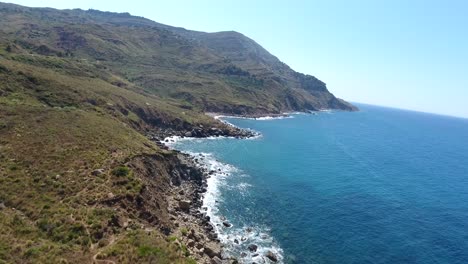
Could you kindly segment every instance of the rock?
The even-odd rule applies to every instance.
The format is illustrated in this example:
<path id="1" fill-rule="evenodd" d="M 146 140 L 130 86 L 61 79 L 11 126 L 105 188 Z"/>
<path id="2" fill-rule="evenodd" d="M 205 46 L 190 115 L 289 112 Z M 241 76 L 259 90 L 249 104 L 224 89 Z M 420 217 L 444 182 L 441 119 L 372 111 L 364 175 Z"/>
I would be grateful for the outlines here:
<path id="1" fill-rule="evenodd" d="M 239 240 L 236 238 L 235 240 L 234 238 L 234 243 L 237 244 L 239 244 Z"/>
<path id="2" fill-rule="evenodd" d="M 219 257 L 217 258 L 221 257 L 221 256 L 220 252 L 216 252 L 216 251 L 208 247 L 206 247 L 205 246 L 204 251 L 210 258 Z"/>
<path id="3" fill-rule="evenodd" d="M 277 256 L 273 253 L 273 252 L 269 251 L 264 255 L 273 262 L 277 262 L 278 260 Z"/>
<path id="4" fill-rule="evenodd" d="M 192 247 L 196 246 L 195 245 L 195 241 L 191 240 L 190 239 L 187 243 L 187 246 Z"/>
<path id="5" fill-rule="evenodd" d="M 212 264 L 220 264 L 224 263 L 222 261 L 219 257 L 216 256 L 212 258 L 211 261 Z"/>
<path id="6" fill-rule="evenodd" d="M 243 258 L 247 256 L 247 253 L 243 252 L 242 252 L 240 256 Z"/>
<path id="7" fill-rule="evenodd" d="M 191 132 L 187 132 L 183 135 L 186 137 L 192 137 L 192 133 Z"/>
<path id="8" fill-rule="evenodd" d="M 230 222 L 224 221 L 223 220 L 223 224 L 224 226 L 229 228 L 232 227 L 232 224 L 228 223 Z"/>
<path id="9" fill-rule="evenodd" d="M 248 249 L 252 252 L 256 252 L 258 248 L 258 246 L 254 244 L 252 244 L 248 246 Z"/>
<path id="10" fill-rule="evenodd" d="M 180 201 L 179 202 L 179 208 L 183 211 L 184 211 L 188 212 L 190 208 L 191 202 L 187 200 L 182 200 Z"/>
<path id="11" fill-rule="evenodd" d="M 90 173 L 94 176 L 97 176 L 103 174 L 104 173 L 104 169 L 97 169 L 91 172 L 93 173 Z"/>
<path id="12" fill-rule="evenodd" d="M 250 233 L 251 232 L 254 230 L 250 227 L 247 227 L 246 230 L 246 232 Z"/>
<path id="13" fill-rule="evenodd" d="M 2 202 L 0 204 L 0 210 L 2 210 L 6 208 L 5 204 Z"/>
<path id="14" fill-rule="evenodd" d="M 254 258 L 260 255 L 257 253 L 255 254 L 253 254 L 252 257 Z"/>
<path id="15" fill-rule="evenodd" d="M 197 243 L 196 246 L 197 249 L 202 249 L 203 247 L 203 245 L 199 243 Z"/>
<path id="16" fill-rule="evenodd" d="M 108 198 L 111 199 L 115 197 L 115 195 L 111 192 L 110 191 L 107 195 Z"/>

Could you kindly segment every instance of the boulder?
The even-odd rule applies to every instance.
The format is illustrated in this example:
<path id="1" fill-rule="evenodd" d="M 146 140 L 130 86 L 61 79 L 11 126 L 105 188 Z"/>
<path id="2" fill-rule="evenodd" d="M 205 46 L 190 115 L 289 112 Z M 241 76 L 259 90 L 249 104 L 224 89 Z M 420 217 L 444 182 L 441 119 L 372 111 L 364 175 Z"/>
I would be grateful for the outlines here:
<path id="1" fill-rule="evenodd" d="M 219 257 L 217 258 L 221 257 L 221 256 L 220 252 L 218 252 L 209 247 L 206 247 L 205 246 L 204 251 L 210 258 Z"/>
<path id="2" fill-rule="evenodd" d="M 189 240 L 187 244 L 188 247 L 194 247 L 195 245 L 195 241 L 191 240 Z"/>
<path id="3" fill-rule="evenodd" d="M 258 246 L 254 244 L 252 244 L 248 246 L 248 249 L 252 252 L 256 252 L 258 248 Z"/>
<path id="4" fill-rule="evenodd" d="M 219 257 L 216 256 L 212 258 L 211 261 L 212 264 L 220 264 L 224 263 L 222 261 Z"/>
<path id="5" fill-rule="evenodd" d="M 268 251 L 265 255 L 267 258 L 273 262 L 277 262 L 278 260 L 277 256 L 272 252 L 270 251 Z"/>
<path id="6" fill-rule="evenodd" d="M 179 202 L 179 208 L 183 211 L 184 211 L 188 212 L 190 208 L 191 202 L 188 200 L 182 200 L 180 201 Z"/>
<path id="7" fill-rule="evenodd" d="M 229 228 L 232 227 L 232 224 L 228 223 L 230 222 L 224 221 L 223 220 L 223 224 L 224 226 Z"/>
<path id="8" fill-rule="evenodd" d="M 185 135 L 183 136 L 188 137 L 192 137 L 192 132 L 187 132 L 183 134 Z"/>
<path id="9" fill-rule="evenodd" d="M 97 176 L 103 174 L 104 173 L 104 169 L 97 169 L 91 172 L 93 173 L 90 173 L 94 176 Z"/>

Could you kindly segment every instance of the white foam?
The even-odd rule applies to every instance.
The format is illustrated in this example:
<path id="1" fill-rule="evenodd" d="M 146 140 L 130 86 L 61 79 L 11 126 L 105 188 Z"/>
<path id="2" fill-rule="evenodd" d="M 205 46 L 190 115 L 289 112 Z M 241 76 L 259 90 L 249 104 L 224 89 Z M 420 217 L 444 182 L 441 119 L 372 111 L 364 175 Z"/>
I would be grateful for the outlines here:
<path id="1" fill-rule="evenodd" d="M 287 115 L 283 116 L 267 116 L 263 117 L 253 118 L 255 120 L 265 121 L 268 120 L 276 120 L 285 119 L 294 118 L 294 116 L 292 115 Z"/>
<path id="2" fill-rule="evenodd" d="M 253 117 L 249 117 L 231 116 L 223 116 L 223 118 L 229 118 L 242 119 L 255 120 L 259 121 L 276 120 L 294 118 L 294 116 L 292 115 L 282 115 L 280 116 L 269 116 Z M 221 119 L 220 119 L 226 122 L 228 121 Z"/>

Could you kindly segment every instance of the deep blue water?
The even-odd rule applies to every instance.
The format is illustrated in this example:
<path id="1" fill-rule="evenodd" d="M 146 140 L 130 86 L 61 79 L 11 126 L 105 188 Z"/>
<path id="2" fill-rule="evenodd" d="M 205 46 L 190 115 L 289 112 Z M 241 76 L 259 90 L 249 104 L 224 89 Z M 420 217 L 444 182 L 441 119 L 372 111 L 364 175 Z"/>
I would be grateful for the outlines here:
<path id="1" fill-rule="evenodd" d="M 346 112 L 321 113 L 317 115 L 294 115 L 294 118 L 262 121 L 243 119 L 226 119 L 237 126 L 253 129 L 262 133 L 262 137 L 252 140 L 225 139 L 181 141 L 174 146 L 178 149 L 209 153 L 223 163 L 230 164 L 238 169 L 222 180 L 217 205 L 219 213 L 241 230 L 249 225 L 271 235 L 274 244 L 282 249 L 283 261 L 287 263 L 468 263 L 468 120 L 359 104 L 361 111 L 352 113 Z M 235 232 L 225 239 L 236 237 Z M 239 247 L 244 251 L 245 245 L 230 247 Z"/>

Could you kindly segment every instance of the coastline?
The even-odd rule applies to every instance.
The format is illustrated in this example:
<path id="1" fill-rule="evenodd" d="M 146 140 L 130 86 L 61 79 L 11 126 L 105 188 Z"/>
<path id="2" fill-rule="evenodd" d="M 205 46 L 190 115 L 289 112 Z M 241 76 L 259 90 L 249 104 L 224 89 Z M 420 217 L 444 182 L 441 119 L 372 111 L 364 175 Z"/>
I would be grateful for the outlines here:
<path id="1" fill-rule="evenodd" d="M 189 153 L 172 148 L 173 144 L 180 140 L 212 139 L 223 138 L 252 139 L 260 137 L 260 133 L 247 129 L 240 128 L 222 119 L 227 117 L 232 118 L 245 118 L 259 120 L 264 120 L 292 118 L 291 114 L 287 114 L 244 116 L 236 116 L 220 114 L 206 113 L 232 128 L 228 133 L 209 133 L 217 131 L 209 129 L 207 134 L 199 136 L 191 131 L 167 136 L 157 142 L 159 146 L 163 146 L 168 149 L 177 153 L 180 162 L 187 164 L 202 176 L 202 181 L 197 183 L 187 182 L 178 187 L 173 188 L 169 197 L 169 206 L 173 223 L 175 227 L 173 234 L 182 233 L 188 233 L 182 239 L 191 255 L 196 256 L 196 260 L 201 263 L 242 263 L 259 261 L 263 263 L 281 263 L 283 258 L 281 248 L 259 248 L 255 241 L 260 239 L 260 235 L 264 241 L 267 235 L 263 232 L 254 231 L 251 227 L 238 227 L 240 235 L 234 239 L 223 231 L 231 228 L 232 224 L 223 216 L 217 215 L 216 201 L 217 193 L 217 181 L 229 175 L 233 169 L 230 165 L 221 163 L 210 157 L 210 153 Z M 233 242 L 238 246 L 243 244 L 243 252 L 234 252 L 227 246 Z"/>
<path id="2" fill-rule="evenodd" d="M 175 243 L 185 248 L 189 255 L 199 263 L 249 263 L 253 262 L 268 263 L 283 263 L 282 248 L 262 248 L 255 243 L 265 239 L 267 231 L 255 231 L 249 226 L 231 228 L 231 224 L 226 217 L 217 214 L 217 201 L 213 192 L 217 192 L 218 179 L 226 178 L 232 171 L 230 164 L 224 164 L 211 157 L 210 153 L 189 153 L 176 149 L 172 146 L 181 140 L 196 140 L 229 138 L 234 139 L 254 139 L 262 136 L 259 132 L 252 130 L 238 127 L 229 122 L 224 118 L 237 118 L 257 120 L 270 120 L 292 118 L 298 114 L 316 115 L 320 112 L 328 112 L 332 110 L 309 112 L 296 112 L 277 114 L 235 115 L 220 113 L 205 113 L 218 121 L 220 126 L 207 127 L 199 126 L 181 130 L 165 129 L 148 134 L 149 138 L 161 148 L 169 151 L 177 157 L 173 162 L 176 169 L 181 168 L 190 170 L 197 177 L 190 177 L 176 184 L 172 184 L 167 198 L 170 232 L 166 233 L 170 238 L 178 237 Z M 225 232 L 234 229 L 238 230 L 237 239 L 236 234 Z M 229 249 L 232 245 L 237 246 L 236 250 Z M 270 236 L 268 239 L 273 240 Z"/>

